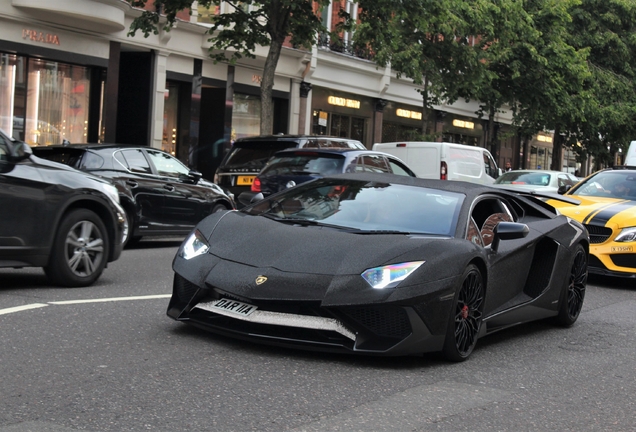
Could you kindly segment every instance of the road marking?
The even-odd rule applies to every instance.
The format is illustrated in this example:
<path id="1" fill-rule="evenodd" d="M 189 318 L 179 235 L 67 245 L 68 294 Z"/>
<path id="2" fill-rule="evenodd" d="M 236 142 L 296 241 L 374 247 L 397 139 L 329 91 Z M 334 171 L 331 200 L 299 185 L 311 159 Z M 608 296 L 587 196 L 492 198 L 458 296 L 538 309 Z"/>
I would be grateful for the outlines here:
<path id="1" fill-rule="evenodd" d="M 48 302 L 49 304 L 60 305 L 78 304 L 87 303 L 111 302 L 120 301 L 136 300 L 153 299 L 158 299 L 169 298 L 171 297 L 170 293 L 165 295 L 156 295 L 142 296 L 120 297 L 110 298 L 96 299 L 74 300 L 62 301 L 58 301 Z"/>
<path id="2" fill-rule="evenodd" d="M 112 302 L 136 300 L 159 299 L 171 298 L 171 294 L 166 294 L 162 295 L 135 296 L 125 297 L 120 297 L 97 299 L 71 300 L 65 301 L 55 301 L 44 303 L 37 303 L 2 309 L 0 309 L 0 315 L 8 314 L 28 310 L 45 307 L 51 305 L 66 305 L 90 303 Z"/>
<path id="3" fill-rule="evenodd" d="M 0 315 L 12 313 L 27 310 L 45 307 L 49 305 L 48 304 L 36 303 L 32 304 L 15 307 L 2 309 L 0 309 Z"/>

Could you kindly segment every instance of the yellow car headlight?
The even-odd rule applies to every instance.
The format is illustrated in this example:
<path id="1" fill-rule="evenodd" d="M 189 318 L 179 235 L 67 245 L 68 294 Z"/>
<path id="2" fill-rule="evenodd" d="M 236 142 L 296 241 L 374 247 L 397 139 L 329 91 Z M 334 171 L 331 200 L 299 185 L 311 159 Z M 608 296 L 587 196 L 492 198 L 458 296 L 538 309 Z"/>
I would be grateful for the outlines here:
<path id="1" fill-rule="evenodd" d="M 636 227 L 629 227 L 621 230 L 621 231 L 615 239 L 616 242 L 631 242 L 636 241 Z"/>

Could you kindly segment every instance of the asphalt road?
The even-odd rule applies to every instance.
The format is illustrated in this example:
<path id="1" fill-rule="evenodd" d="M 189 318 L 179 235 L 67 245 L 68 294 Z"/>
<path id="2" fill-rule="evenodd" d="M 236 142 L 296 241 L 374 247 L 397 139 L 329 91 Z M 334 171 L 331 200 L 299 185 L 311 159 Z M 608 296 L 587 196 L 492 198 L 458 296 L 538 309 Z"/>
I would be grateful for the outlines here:
<path id="1" fill-rule="evenodd" d="M 439 431 L 635 431 L 636 393 L 636 284 L 591 280 L 582 314 L 574 328 L 561 330 L 543 321 L 520 326 L 481 339 L 469 362 L 450 364 L 433 354 L 425 357 L 382 358 L 312 353 L 261 346 L 212 335 L 167 318 L 165 312 L 171 287 L 171 262 L 179 242 L 153 241 L 125 251 L 121 260 L 111 264 L 96 285 L 78 290 L 50 287 L 40 269 L 0 270 L 0 432 L 139 431 Z"/>

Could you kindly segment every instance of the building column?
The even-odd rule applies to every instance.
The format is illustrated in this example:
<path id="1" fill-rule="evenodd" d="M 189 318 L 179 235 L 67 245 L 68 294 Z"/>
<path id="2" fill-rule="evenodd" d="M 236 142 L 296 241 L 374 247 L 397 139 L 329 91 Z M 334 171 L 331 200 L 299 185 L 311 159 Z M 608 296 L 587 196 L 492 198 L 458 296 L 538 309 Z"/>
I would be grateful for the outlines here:
<path id="1" fill-rule="evenodd" d="M 115 143 L 117 131 L 117 113 L 118 105 L 119 83 L 120 63 L 121 43 L 110 41 L 108 65 L 104 93 L 104 112 L 103 116 L 104 142 L 109 143 Z"/>
<path id="2" fill-rule="evenodd" d="M 373 144 L 382 142 L 383 120 L 383 111 L 386 105 L 387 105 L 387 101 L 383 99 L 375 99 L 374 104 L 374 113 L 373 126 L 372 141 L 370 145 L 372 149 Z"/>
<path id="3" fill-rule="evenodd" d="M 151 110 L 150 114 L 151 118 L 150 131 L 150 146 L 154 148 L 161 149 L 163 145 L 164 119 L 164 108 L 166 89 L 166 77 L 168 52 L 155 51 L 154 60 L 154 67 L 153 82 L 151 96 Z"/>
<path id="4" fill-rule="evenodd" d="M 311 132 L 308 132 L 308 124 L 311 124 L 310 116 L 308 116 L 308 111 L 312 110 L 308 109 L 308 99 L 310 92 L 312 88 L 312 84 L 304 81 L 299 82 L 299 97 L 298 120 L 298 134 L 311 134 Z"/>
<path id="5" fill-rule="evenodd" d="M 229 145 L 231 142 L 232 127 L 233 105 L 234 94 L 235 74 L 235 66 L 228 65 L 227 74 L 226 85 L 226 89 L 224 123 L 224 140 L 226 145 Z"/>
<path id="6" fill-rule="evenodd" d="M 199 141 L 199 127 L 201 111 L 202 74 L 202 59 L 194 59 L 190 103 L 190 122 L 188 142 L 188 165 L 191 169 L 195 169 L 197 166 L 197 153 Z"/>

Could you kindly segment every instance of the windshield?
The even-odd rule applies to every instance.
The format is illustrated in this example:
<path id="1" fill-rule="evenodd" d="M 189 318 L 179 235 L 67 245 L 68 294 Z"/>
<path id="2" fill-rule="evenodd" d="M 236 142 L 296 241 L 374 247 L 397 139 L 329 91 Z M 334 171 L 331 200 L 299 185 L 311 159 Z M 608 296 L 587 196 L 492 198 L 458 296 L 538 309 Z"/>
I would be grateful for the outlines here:
<path id="1" fill-rule="evenodd" d="M 312 175 L 326 175 L 342 173 L 344 162 L 344 157 L 338 155 L 334 156 L 328 156 L 311 153 L 299 153 L 299 154 L 276 156 L 271 159 L 259 175 L 260 177 L 278 175 Z"/>
<path id="2" fill-rule="evenodd" d="M 548 173 L 526 172 L 506 172 L 495 181 L 495 184 L 517 184 L 524 185 L 547 186 L 550 184 L 550 179 L 551 175 Z"/>
<path id="3" fill-rule="evenodd" d="M 636 200 L 636 171 L 617 170 L 615 171 L 605 171 L 599 172 L 580 183 L 567 194 L 569 195 L 617 198 L 631 200 Z"/>
<path id="4" fill-rule="evenodd" d="M 453 236 L 464 195 L 445 191 L 414 186 L 349 179 L 322 179 L 307 183 L 266 199 L 242 211 L 250 214 L 267 216 L 284 222 L 303 223 L 333 226 L 354 229 L 361 233 L 378 232 L 428 234 L 447 236 Z"/>
<path id="5" fill-rule="evenodd" d="M 274 153 L 284 149 L 297 147 L 297 143 L 290 141 L 260 141 L 256 142 L 246 142 L 234 144 L 224 164 L 225 168 L 247 167 L 252 168 L 256 171 L 260 170 Z"/>

